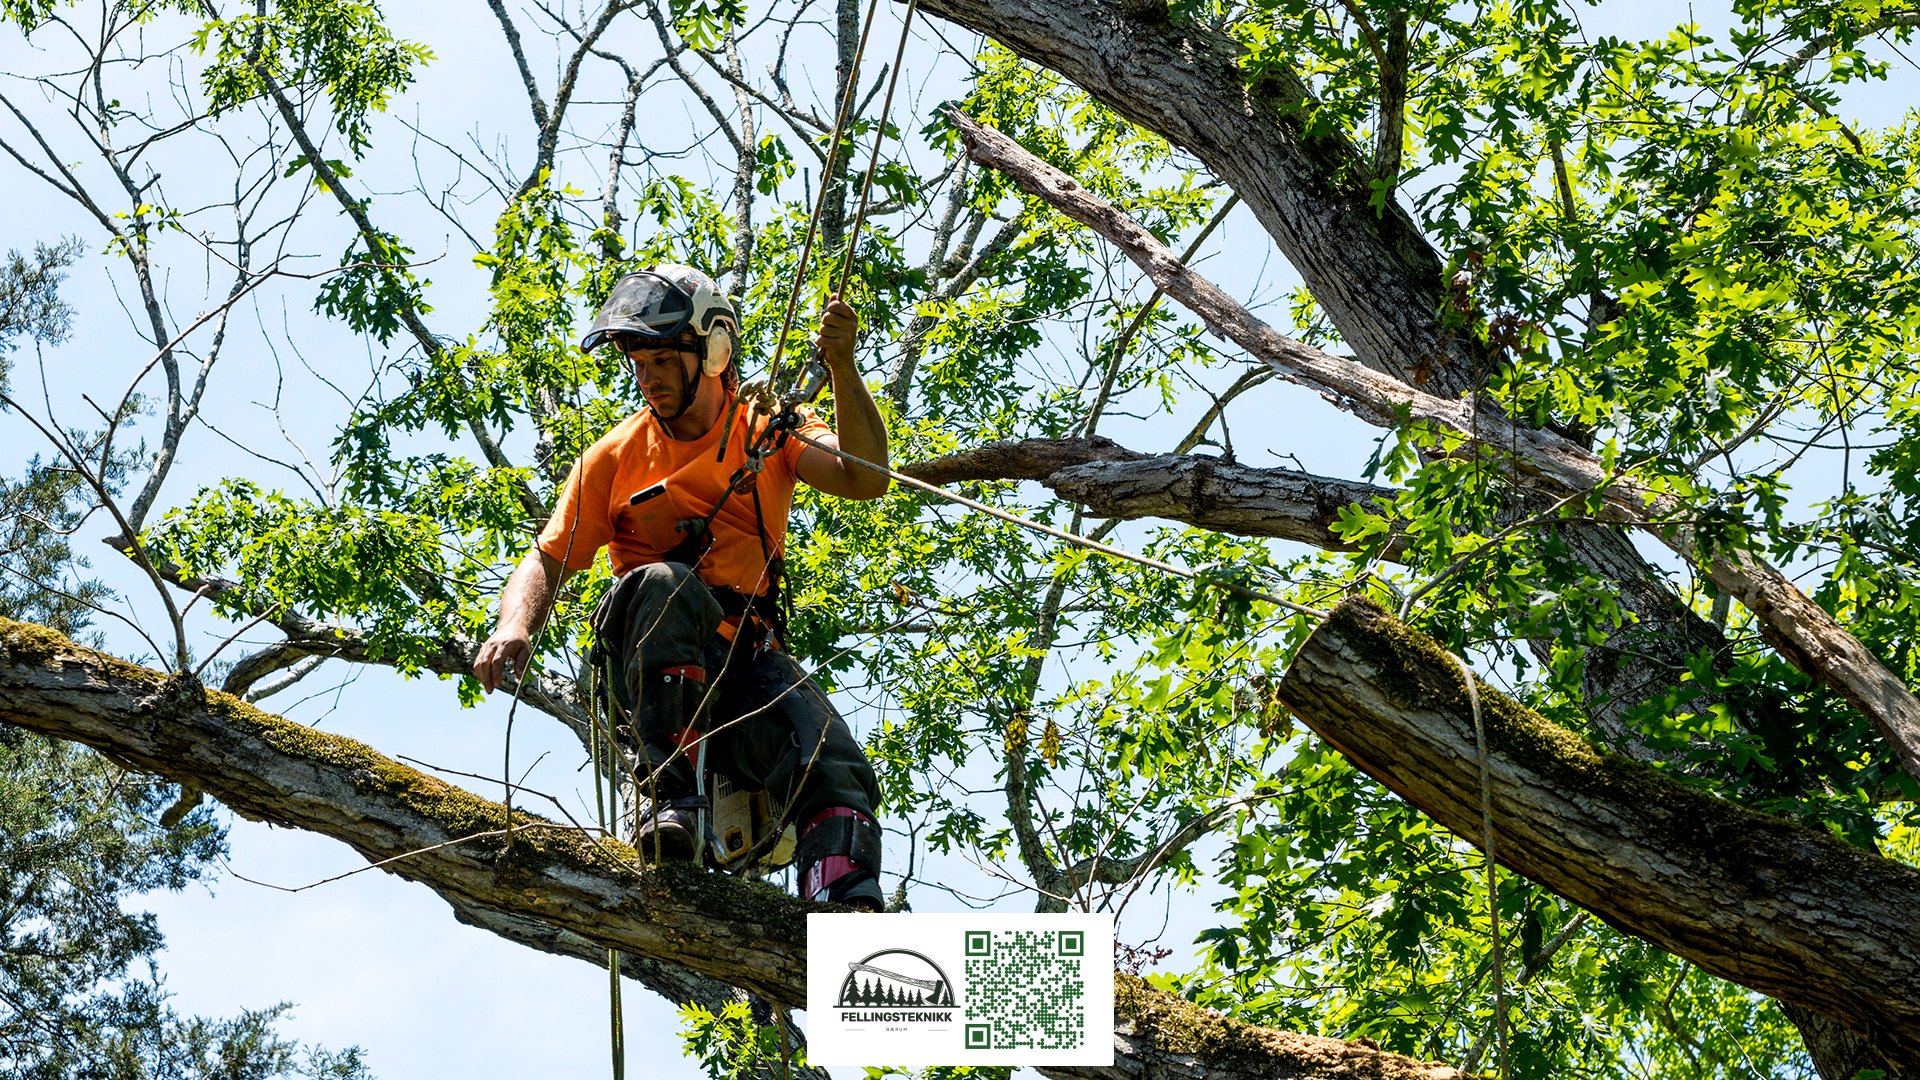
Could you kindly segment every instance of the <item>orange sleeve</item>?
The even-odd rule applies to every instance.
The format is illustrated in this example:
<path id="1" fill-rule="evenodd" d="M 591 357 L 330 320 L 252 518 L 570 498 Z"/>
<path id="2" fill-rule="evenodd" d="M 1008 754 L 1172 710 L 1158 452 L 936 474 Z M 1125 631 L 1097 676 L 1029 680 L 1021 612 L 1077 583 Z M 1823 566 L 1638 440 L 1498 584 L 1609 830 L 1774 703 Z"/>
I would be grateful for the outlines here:
<path id="1" fill-rule="evenodd" d="M 835 433 L 812 409 L 804 406 L 800 409 L 802 423 L 794 430 L 798 433 L 817 440 Z M 780 457 L 789 475 L 797 477 L 799 457 L 811 447 L 797 439 L 788 439 L 782 448 Z"/>
<path id="2" fill-rule="evenodd" d="M 569 571 L 581 571 L 591 566 L 599 550 L 614 538 L 614 524 L 608 512 L 611 491 L 617 471 L 617 460 L 600 444 L 595 444 L 577 461 L 561 491 L 555 510 L 536 541 L 536 546 L 549 557 L 564 564 Z"/>

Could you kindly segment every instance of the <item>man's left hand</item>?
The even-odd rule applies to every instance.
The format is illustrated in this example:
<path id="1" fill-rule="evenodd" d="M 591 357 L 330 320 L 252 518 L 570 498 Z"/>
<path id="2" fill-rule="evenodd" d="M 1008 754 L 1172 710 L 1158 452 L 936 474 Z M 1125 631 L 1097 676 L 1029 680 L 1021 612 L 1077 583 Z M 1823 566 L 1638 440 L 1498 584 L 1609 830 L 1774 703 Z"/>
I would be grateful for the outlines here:
<path id="1" fill-rule="evenodd" d="M 858 316 L 852 307 L 836 294 L 830 296 L 821 313 L 819 327 L 813 339 L 829 369 L 836 371 L 853 371 L 854 346 L 859 324 Z"/>

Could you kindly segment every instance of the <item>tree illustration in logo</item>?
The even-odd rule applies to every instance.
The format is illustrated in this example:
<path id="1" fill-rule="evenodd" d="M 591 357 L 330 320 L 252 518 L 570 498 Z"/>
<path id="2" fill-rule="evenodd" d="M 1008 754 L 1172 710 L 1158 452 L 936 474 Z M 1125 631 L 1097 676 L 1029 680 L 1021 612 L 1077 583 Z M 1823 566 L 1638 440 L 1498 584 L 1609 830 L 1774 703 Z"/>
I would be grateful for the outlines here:
<path id="1" fill-rule="evenodd" d="M 858 962 L 850 963 L 837 1003 L 842 1008 L 888 1008 L 892 1009 L 953 1008 L 954 1002 L 950 982 L 942 969 L 927 957 L 911 950 L 889 949 L 873 953 Z"/>

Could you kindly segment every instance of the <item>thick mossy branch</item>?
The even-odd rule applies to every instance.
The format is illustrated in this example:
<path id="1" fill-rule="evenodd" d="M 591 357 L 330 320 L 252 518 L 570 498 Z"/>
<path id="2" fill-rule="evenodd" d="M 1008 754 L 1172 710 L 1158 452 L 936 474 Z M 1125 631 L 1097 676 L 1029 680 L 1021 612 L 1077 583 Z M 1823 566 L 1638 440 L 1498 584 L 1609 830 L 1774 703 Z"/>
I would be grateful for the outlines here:
<path id="1" fill-rule="evenodd" d="M 256 739 L 284 757 L 351 773 L 357 788 L 373 797 L 388 797 L 437 825 L 453 838 L 511 834 L 515 859 L 549 859 L 558 863 L 595 867 L 602 872 L 637 877 L 640 860 L 630 846 L 610 838 L 592 836 L 580 829 L 516 809 L 509 816 L 506 807 L 388 758 L 352 738 L 321 730 L 269 713 L 235 696 L 103 654 L 87 652 L 87 658 L 100 676 L 150 688 L 151 693 L 140 700 L 145 711 L 161 719 L 177 717 L 185 710 L 203 711 L 242 739 Z M 0 646 L 14 660 L 61 661 L 81 648 L 50 628 L 0 618 Z M 232 806 L 243 815 L 293 825 L 299 823 L 251 813 L 248 805 Z"/>
<path id="2" fill-rule="evenodd" d="M 1613 925 L 1696 963 L 1701 969 L 1835 1019 L 1869 1040 L 1899 1067 L 1920 1063 L 1920 872 L 1790 821 L 1758 813 L 1692 789 L 1645 765 L 1604 751 L 1483 684 L 1478 684 L 1479 720 L 1485 735 L 1495 859 L 1587 908 Z M 1459 663 L 1436 642 L 1361 598 L 1337 608 L 1303 646 L 1279 691 L 1282 701 L 1358 766 L 1479 847 L 1482 799 L 1474 734 L 1474 710 Z"/>
<path id="3" fill-rule="evenodd" d="M 264 712 L 236 698 L 80 646 L 44 627 L 0 619 L 0 721 L 92 746 L 133 767 L 202 789 L 243 815 L 341 839 L 387 872 L 428 885 L 449 902 L 459 919 L 531 947 L 598 961 L 610 947 L 651 964 L 684 969 L 790 1006 L 805 1006 L 806 914 L 817 909 L 775 888 L 683 865 L 641 866 L 625 844 L 520 811 L 496 803 L 386 758 L 363 744 Z M 1110 1078 L 1177 1077 L 1439 1077 L 1452 1075 L 1367 1046 L 1236 1025 L 1147 987 L 1122 980 L 1125 1015 L 1116 1019 L 1117 1064 L 1109 1069 L 1041 1070 L 1049 1075 Z M 655 966 L 649 986 L 680 983 Z"/>
<path id="4" fill-rule="evenodd" d="M 1187 1058 L 1208 1063 L 1191 1075 L 1213 1078 L 1305 1075 L 1376 1080 L 1451 1080 L 1468 1076 L 1447 1066 L 1377 1052 L 1371 1044 L 1274 1030 L 1239 1022 L 1155 989 L 1137 977 L 1121 974 L 1116 977 L 1116 1023 L 1121 1031 L 1146 1040 L 1170 1058 Z M 1290 1062 L 1295 1072 L 1274 1072 L 1275 1062 Z"/>
<path id="5" fill-rule="evenodd" d="M 504 806 L 387 758 L 361 743 L 264 712 L 238 699 L 79 646 L 45 628 L 0 620 L 0 720 L 91 745 L 137 768 L 197 786 L 244 816 L 323 833 L 345 842 L 386 871 L 431 886 L 458 909 L 486 908 L 540 920 L 604 946 L 674 963 L 777 1000 L 802 1003 L 805 904 L 769 885 L 677 866 L 644 867 L 626 844 Z"/>
<path id="6" fill-rule="evenodd" d="M 69 638 L 55 630 L 38 624 L 18 621 L 0 617 L 0 644 L 14 660 L 27 662 L 50 660 L 63 652 L 77 647 Z M 104 659 L 151 677 L 156 674 L 150 670 L 101 654 Z"/>

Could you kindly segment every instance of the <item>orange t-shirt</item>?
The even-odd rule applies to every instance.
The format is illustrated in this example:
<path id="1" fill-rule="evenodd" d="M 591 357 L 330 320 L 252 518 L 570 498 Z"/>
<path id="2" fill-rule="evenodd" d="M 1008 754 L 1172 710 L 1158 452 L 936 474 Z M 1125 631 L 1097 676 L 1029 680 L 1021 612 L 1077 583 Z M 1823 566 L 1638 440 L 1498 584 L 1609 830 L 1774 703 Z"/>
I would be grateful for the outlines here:
<path id="1" fill-rule="evenodd" d="M 614 572 L 619 575 L 639 565 L 662 561 L 686 536 L 675 528 L 683 520 L 705 518 L 716 506 L 728 480 L 743 463 L 752 440 L 747 410 L 729 404 L 721 422 L 699 439 L 674 440 L 649 409 L 633 414 L 590 447 L 572 469 L 554 512 L 536 543 L 540 550 L 576 572 L 591 565 L 600 547 L 607 547 Z M 741 490 L 729 497 L 711 526 L 713 545 L 695 570 L 709 586 L 729 587 L 756 596 L 769 586 L 753 490 Z M 781 555 L 802 444 L 790 439 L 768 458 L 755 481 L 769 554 Z M 830 428 L 805 408 L 798 431 L 816 439 L 832 433 Z M 634 505 L 631 497 L 661 484 L 665 491 Z M 731 427 L 723 461 L 714 460 L 723 430 Z"/>

